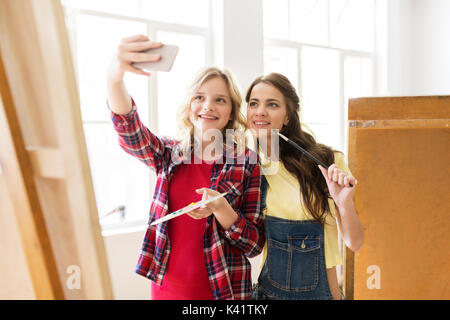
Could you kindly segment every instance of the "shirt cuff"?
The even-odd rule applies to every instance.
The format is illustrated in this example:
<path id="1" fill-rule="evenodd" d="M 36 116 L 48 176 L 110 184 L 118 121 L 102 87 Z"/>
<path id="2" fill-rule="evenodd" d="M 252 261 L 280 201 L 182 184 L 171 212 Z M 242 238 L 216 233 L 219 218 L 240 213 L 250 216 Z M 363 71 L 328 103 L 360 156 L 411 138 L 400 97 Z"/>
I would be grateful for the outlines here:
<path id="1" fill-rule="evenodd" d="M 110 112 L 110 115 L 114 125 L 119 126 L 125 126 L 133 122 L 136 116 L 137 108 L 137 107 L 132 97 L 131 98 L 132 104 L 132 108 L 130 112 L 124 115 L 115 113 L 115 112 L 111 110 L 108 100 L 106 102 L 107 107 Z"/>
<path id="2" fill-rule="evenodd" d="M 224 230 L 225 237 L 229 240 L 234 241 L 238 241 L 241 235 L 246 223 L 245 219 L 240 215 L 238 213 L 238 217 L 236 221 L 226 230 Z"/>

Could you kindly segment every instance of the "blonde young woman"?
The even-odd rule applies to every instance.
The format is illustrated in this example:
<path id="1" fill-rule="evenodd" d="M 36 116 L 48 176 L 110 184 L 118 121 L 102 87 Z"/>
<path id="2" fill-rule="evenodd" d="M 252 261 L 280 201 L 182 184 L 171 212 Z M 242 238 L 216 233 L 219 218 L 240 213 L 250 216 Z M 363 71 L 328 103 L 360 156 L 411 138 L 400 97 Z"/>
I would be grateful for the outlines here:
<path id="1" fill-rule="evenodd" d="M 336 272 L 336 266 L 342 263 L 338 242 L 338 229 L 345 243 L 351 250 L 356 251 L 362 246 L 364 233 L 363 228 L 356 214 L 352 199 L 357 181 L 351 174 L 344 160 L 343 154 L 315 141 L 314 136 L 303 130 L 299 117 L 299 98 L 295 89 L 286 77 L 276 72 L 256 78 L 246 93 L 247 111 L 247 124 L 259 142 L 267 140 L 267 145 L 259 149 L 264 177 L 262 184 L 262 205 L 264 209 L 267 242 L 263 254 L 263 265 L 254 294 L 255 299 L 341 299 Z M 280 139 L 273 129 L 275 129 L 329 166 L 328 170 L 319 166 L 283 140 L 279 140 L 279 150 L 272 150 L 273 139 Z"/>
<path id="2" fill-rule="evenodd" d="M 230 73 L 216 68 L 205 68 L 197 74 L 188 90 L 186 100 L 179 113 L 179 121 L 183 134 L 181 140 L 157 136 L 144 126 L 139 119 L 135 103 L 126 90 L 123 80 L 126 71 L 147 76 L 151 74 L 133 66 L 132 62 L 157 61 L 160 56 L 139 52 L 163 45 L 151 41 L 147 36 L 137 35 L 122 40 L 110 66 L 107 79 L 108 101 L 114 127 L 119 137 L 120 146 L 127 152 L 140 160 L 156 173 L 157 181 L 151 206 L 149 223 L 189 204 L 228 191 L 226 196 L 212 202 L 200 209 L 154 226 L 149 226 L 145 235 L 136 272 L 152 280 L 151 287 L 152 299 L 248 299 L 252 296 L 251 279 L 251 268 L 248 258 L 260 254 L 265 240 L 263 219 L 260 209 L 260 169 L 254 154 L 246 148 L 239 155 L 235 143 L 218 145 L 218 141 L 207 138 L 210 130 L 224 134 L 226 130 L 242 130 L 245 120 L 240 112 L 241 98 L 239 91 Z"/>

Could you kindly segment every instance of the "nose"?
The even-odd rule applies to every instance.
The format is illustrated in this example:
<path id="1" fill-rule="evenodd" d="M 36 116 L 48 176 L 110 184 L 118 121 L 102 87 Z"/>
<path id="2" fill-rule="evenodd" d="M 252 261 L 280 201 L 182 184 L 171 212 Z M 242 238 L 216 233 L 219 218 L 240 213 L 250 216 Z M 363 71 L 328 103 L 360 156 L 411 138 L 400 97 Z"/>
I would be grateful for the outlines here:
<path id="1" fill-rule="evenodd" d="M 214 105 L 211 101 L 210 99 L 205 99 L 205 100 L 202 106 L 202 110 L 205 111 L 213 111 L 214 109 Z"/>
<path id="2" fill-rule="evenodd" d="M 257 107 L 255 115 L 262 117 L 265 117 L 267 114 L 265 106 L 262 104 L 261 104 Z"/>

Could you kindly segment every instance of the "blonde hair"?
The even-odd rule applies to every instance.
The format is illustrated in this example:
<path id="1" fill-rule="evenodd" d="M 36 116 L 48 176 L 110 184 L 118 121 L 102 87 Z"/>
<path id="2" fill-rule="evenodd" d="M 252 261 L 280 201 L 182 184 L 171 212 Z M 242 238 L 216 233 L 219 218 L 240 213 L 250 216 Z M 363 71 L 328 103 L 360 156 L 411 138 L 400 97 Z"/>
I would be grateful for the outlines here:
<path id="1" fill-rule="evenodd" d="M 216 67 L 205 67 L 197 72 L 187 89 L 185 101 L 180 107 L 177 112 L 178 132 L 178 136 L 182 153 L 194 145 L 194 127 L 189 118 L 189 113 L 192 100 L 195 94 L 203 83 L 213 78 L 219 77 L 225 81 L 229 90 L 232 106 L 230 117 L 230 120 L 222 131 L 225 137 L 226 129 L 232 129 L 234 137 L 241 135 L 243 136 L 247 127 L 245 118 L 241 111 L 242 97 L 239 88 L 235 79 L 231 72 L 225 69 L 222 70 Z"/>

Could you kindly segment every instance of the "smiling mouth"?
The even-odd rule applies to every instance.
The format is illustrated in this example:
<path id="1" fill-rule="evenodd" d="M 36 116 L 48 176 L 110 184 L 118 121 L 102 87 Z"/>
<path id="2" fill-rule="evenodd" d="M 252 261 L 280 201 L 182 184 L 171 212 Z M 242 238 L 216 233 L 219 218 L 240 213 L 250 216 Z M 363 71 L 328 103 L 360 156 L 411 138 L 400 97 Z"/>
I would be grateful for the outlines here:
<path id="1" fill-rule="evenodd" d="M 266 126 L 270 125 L 270 122 L 264 121 L 253 121 L 254 126 L 260 127 L 261 126 Z"/>
<path id="2" fill-rule="evenodd" d="M 206 115 L 199 115 L 198 117 L 202 119 L 209 120 L 217 120 L 218 118 L 218 117 Z"/>

